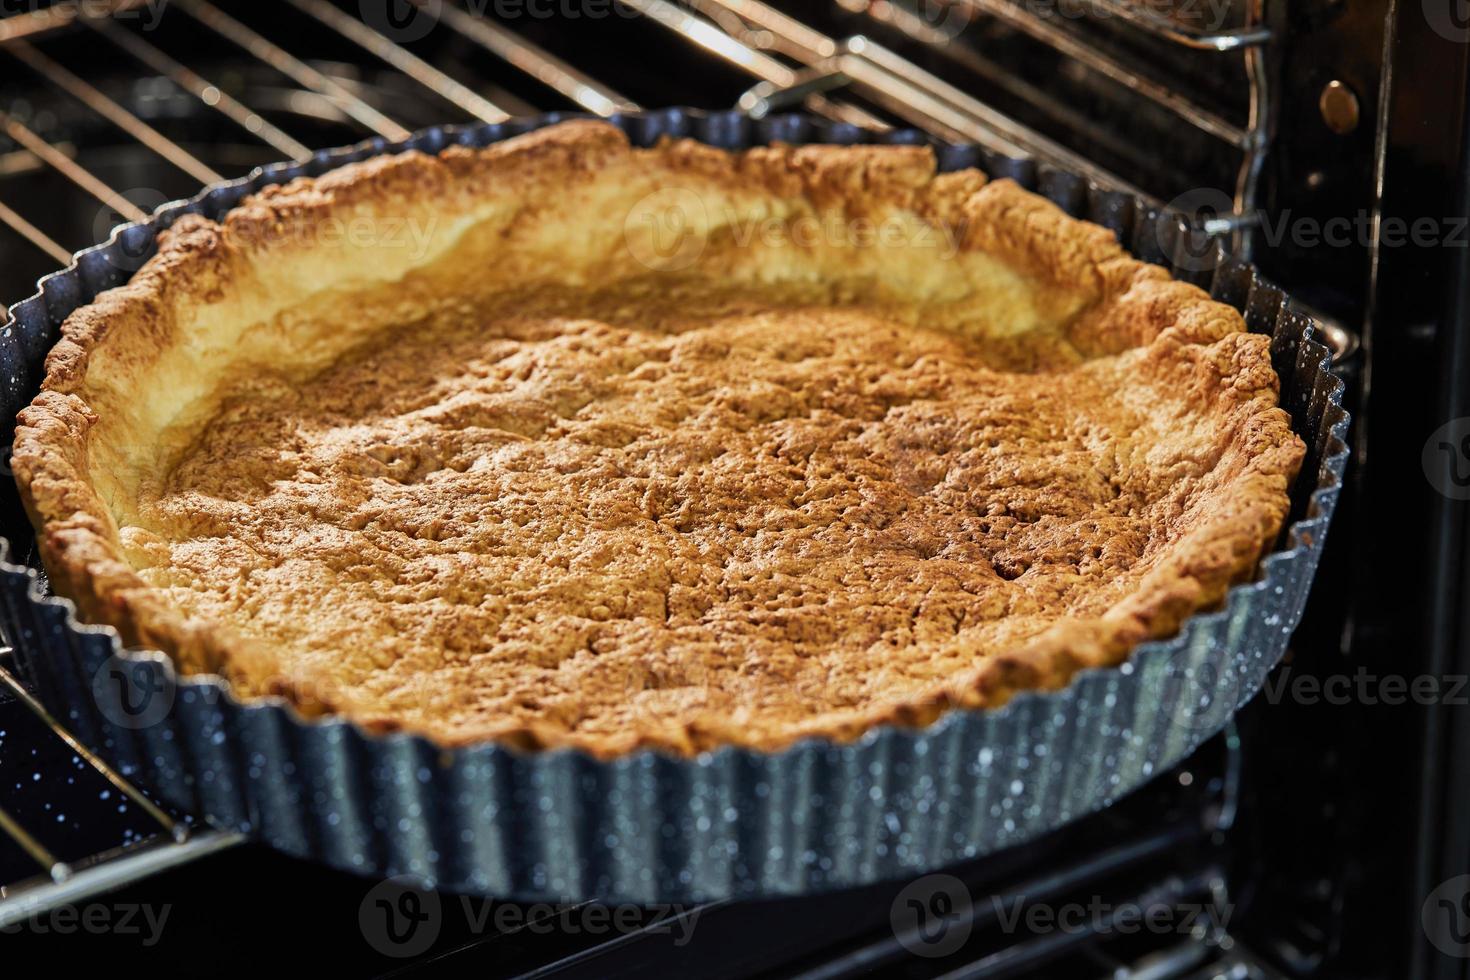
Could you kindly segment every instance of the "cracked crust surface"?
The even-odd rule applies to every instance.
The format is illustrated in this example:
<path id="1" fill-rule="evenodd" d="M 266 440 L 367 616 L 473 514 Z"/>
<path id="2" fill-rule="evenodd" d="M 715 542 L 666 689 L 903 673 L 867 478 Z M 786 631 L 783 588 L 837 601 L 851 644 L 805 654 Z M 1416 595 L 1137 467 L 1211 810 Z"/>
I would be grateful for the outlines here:
<path id="1" fill-rule="evenodd" d="M 84 618 L 117 626 L 127 643 L 165 650 L 187 671 L 219 671 L 246 697 L 282 693 L 308 714 L 339 713 L 375 729 L 409 728 L 451 745 L 494 739 L 528 748 L 575 746 L 605 758 L 648 745 L 683 755 L 729 743 L 774 750 L 808 734 L 848 739 L 879 723 L 926 724 L 948 708 L 998 706 L 1020 689 L 1060 687 L 1080 668 L 1118 664 L 1139 641 L 1167 635 L 1247 577 L 1280 531 L 1302 449 L 1280 407 L 1265 338 L 1247 334 L 1237 312 L 1127 255 L 1106 230 L 1070 219 L 1045 200 L 974 172 L 936 175 L 927 149 L 776 147 L 732 155 L 687 141 L 636 151 L 607 125 L 571 122 L 486 149 L 382 158 L 259 194 L 219 222 L 182 218 L 139 274 L 67 320 L 40 396 L 21 416 L 13 461 L 55 589 L 75 599 Z"/>

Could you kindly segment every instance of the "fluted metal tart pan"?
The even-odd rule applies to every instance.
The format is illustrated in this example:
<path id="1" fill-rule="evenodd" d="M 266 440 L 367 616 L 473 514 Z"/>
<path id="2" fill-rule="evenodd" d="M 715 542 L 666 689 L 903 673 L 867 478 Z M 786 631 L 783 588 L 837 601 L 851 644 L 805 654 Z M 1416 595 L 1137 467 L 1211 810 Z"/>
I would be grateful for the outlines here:
<path id="1" fill-rule="evenodd" d="M 341 719 L 306 720 L 279 699 L 240 703 L 216 676 L 179 677 L 163 654 L 123 650 L 112 629 L 79 624 L 70 601 L 48 595 L 44 571 L 26 564 L 30 530 L 12 505 L 0 541 L 0 622 L 43 701 L 84 741 L 165 802 L 223 827 L 242 830 L 283 851 L 370 875 L 415 875 L 434 887 L 520 898 L 662 902 L 819 891 L 919 873 L 1026 841 L 1116 800 L 1182 759 L 1260 689 L 1300 617 L 1339 490 L 1347 454 L 1342 389 L 1312 320 L 1290 310 L 1283 293 L 1222 253 L 1200 260 L 1199 239 L 1137 200 L 1026 160 L 995 157 L 973 146 L 935 146 L 942 171 L 975 166 L 1041 193 L 1073 215 L 1108 226 L 1135 255 L 1164 265 L 1243 311 L 1250 330 L 1270 335 L 1284 405 L 1307 448 L 1285 533 L 1252 582 L 1231 589 L 1224 609 L 1192 617 L 1175 638 L 1142 644 L 1120 668 L 1082 672 L 1062 691 L 1024 693 L 1000 710 L 952 711 L 924 730 L 879 727 L 850 745 L 812 738 L 775 754 L 730 747 L 687 760 L 647 751 L 603 762 L 573 749 L 528 754 L 493 743 L 449 750 L 412 734 L 375 735 Z M 40 293 L 16 305 L 0 334 L 0 435 L 8 446 L 15 414 L 33 397 L 64 317 L 129 277 L 152 252 L 157 231 L 190 212 L 216 218 L 262 187 L 409 147 L 432 153 L 454 144 L 481 146 L 568 118 L 555 114 L 492 125 L 430 128 L 399 144 L 378 140 L 316 154 L 310 161 L 270 166 L 170 205 L 78 256 L 72 266 L 41 281 Z M 733 150 L 763 143 L 931 142 L 917 132 L 872 133 L 798 114 L 753 121 L 739 114 L 671 109 L 612 117 L 638 146 L 675 134 Z"/>

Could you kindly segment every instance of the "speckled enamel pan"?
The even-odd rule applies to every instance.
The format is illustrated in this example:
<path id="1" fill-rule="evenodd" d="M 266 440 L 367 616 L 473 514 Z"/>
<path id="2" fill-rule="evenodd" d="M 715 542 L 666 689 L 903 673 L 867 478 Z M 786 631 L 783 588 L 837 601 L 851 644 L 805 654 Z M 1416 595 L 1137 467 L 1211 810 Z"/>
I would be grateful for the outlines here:
<path id="1" fill-rule="evenodd" d="M 31 550 L 29 528 L 13 505 L 0 542 L 0 620 L 44 702 L 84 740 L 168 804 L 250 834 L 285 852 L 371 875 L 416 875 L 441 888 L 524 898 L 684 901 L 819 891 L 920 873 L 1025 841 L 1111 803 L 1181 760 L 1259 690 L 1299 620 L 1338 495 L 1347 455 L 1342 389 L 1310 319 L 1288 310 L 1285 296 L 1244 264 L 1188 250 L 1198 239 L 1136 200 L 1029 161 L 994 157 L 973 146 L 935 146 L 942 170 L 977 167 L 1043 194 L 1071 214 L 1106 225 L 1138 256 L 1167 266 L 1243 311 L 1250 329 L 1271 335 L 1285 405 L 1309 451 L 1295 489 L 1289 527 L 1253 582 L 1232 588 L 1224 609 L 1193 617 L 1173 639 L 1143 644 L 1121 668 L 1083 672 L 1063 691 L 1022 694 L 1000 710 L 950 712 L 926 730 L 880 727 L 851 745 L 813 739 L 772 754 L 730 747 L 688 760 L 646 751 L 605 762 L 573 750 L 528 754 L 492 744 L 447 750 L 412 734 L 370 735 L 348 721 L 307 721 L 280 701 L 238 702 L 218 677 L 178 677 L 160 653 L 123 651 L 113 630 L 78 624 L 71 602 L 48 595 L 43 571 L 20 563 Z M 61 321 L 101 291 L 119 285 L 152 253 L 156 232 L 189 212 L 218 217 L 257 189 L 409 147 L 432 153 L 452 144 L 483 146 L 569 117 L 549 115 L 493 125 L 428 129 L 399 144 L 379 140 L 319 153 L 307 162 L 270 166 L 161 209 L 42 281 L 39 293 L 14 307 L 0 335 L 0 413 L 8 446 L 14 416 L 33 396 Z M 873 133 L 796 114 L 753 122 L 740 114 L 671 109 L 612 117 L 638 146 L 673 134 L 732 149 L 767 143 L 928 142 L 917 132 Z"/>

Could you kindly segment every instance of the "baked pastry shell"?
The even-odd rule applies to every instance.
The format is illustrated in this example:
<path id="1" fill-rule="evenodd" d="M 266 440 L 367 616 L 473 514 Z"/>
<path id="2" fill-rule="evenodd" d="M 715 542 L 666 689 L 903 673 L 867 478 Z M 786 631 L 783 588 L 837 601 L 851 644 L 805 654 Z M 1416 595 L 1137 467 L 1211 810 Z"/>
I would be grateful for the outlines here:
<path id="1" fill-rule="evenodd" d="M 646 750 L 603 761 L 574 749 L 528 754 L 498 744 L 444 748 L 412 734 L 375 735 L 343 719 L 307 720 L 281 699 L 237 700 L 217 676 L 178 677 L 163 655 L 123 651 L 113 630 L 78 624 L 71 602 L 46 596 L 44 577 L 25 565 L 5 563 L 3 620 L 42 696 L 78 733 L 172 805 L 258 835 L 283 850 L 367 873 L 416 875 L 445 887 L 504 895 L 663 901 L 812 891 L 920 872 L 1026 840 L 1109 803 L 1184 757 L 1259 688 L 1299 618 L 1346 461 L 1341 390 L 1309 320 L 1288 312 L 1284 297 L 1244 266 L 1225 260 L 1204 273 L 1173 269 L 1245 312 L 1250 329 L 1271 334 L 1284 405 L 1308 448 L 1282 547 L 1263 560 L 1258 580 L 1231 589 L 1224 610 L 1190 618 L 1176 638 L 1142 644 L 1122 670 L 1084 670 L 1061 692 L 1020 694 L 1000 710 L 952 711 L 922 731 L 881 725 L 848 745 L 814 737 L 774 754 L 729 747 L 689 760 Z M 433 153 L 451 144 L 483 145 L 560 120 L 554 116 L 493 126 L 428 130 L 397 146 L 377 141 L 319 154 L 304 164 L 274 166 L 163 208 L 149 222 L 121 229 L 108 244 L 82 253 L 73 267 L 43 281 L 41 294 L 17 306 L 0 342 L 8 421 L 39 385 L 42 360 L 63 317 L 103 290 L 121 284 L 146 259 L 157 230 L 194 211 L 216 218 L 257 189 L 407 147 Z M 1071 213 L 1108 226 L 1140 258 L 1161 262 L 1188 237 L 1140 203 L 1026 161 L 994 158 L 973 147 L 936 147 L 941 171 L 974 166 L 1042 193 Z M 674 134 L 734 149 L 769 142 L 854 142 L 867 134 L 797 115 L 752 122 L 736 114 L 668 110 L 613 119 L 640 146 Z M 116 709 L 97 680 L 122 671 L 127 686 L 167 699 L 162 717 L 130 718 Z M 917 134 L 896 132 L 883 139 L 911 143 Z M 20 541 L 27 529 L 13 521 L 6 533 Z"/>

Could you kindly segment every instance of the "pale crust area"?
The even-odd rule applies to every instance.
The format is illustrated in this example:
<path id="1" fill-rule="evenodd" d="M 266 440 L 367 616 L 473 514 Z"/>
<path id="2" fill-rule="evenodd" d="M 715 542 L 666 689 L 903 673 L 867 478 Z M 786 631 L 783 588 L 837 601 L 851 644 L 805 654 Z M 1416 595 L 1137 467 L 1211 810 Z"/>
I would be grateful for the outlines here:
<path id="1" fill-rule="evenodd" d="M 610 126 L 573 122 L 489 149 L 380 159 L 260 194 L 219 223 L 184 218 L 134 279 L 67 320 L 41 395 L 21 416 L 13 461 L 55 589 L 133 644 L 164 649 L 187 671 L 222 672 L 244 697 L 282 693 L 307 713 L 339 713 L 376 729 L 408 728 L 452 745 L 493 739 L 525 747 L 573 746 L 607 757 L 648 745 L 684 755 L 730 743 L 773 750 L 809 734 L 848 739 L 879 723 L 926 724 L 948 708 L 998 706 L 1019 689 L 1061 687 L 1079 668 L 1117 664 L 1143 639 L 1168 635 L 1250 573 L 1280 531 L 1303 450 L 1280 407 L 1265 338 L 1247 334 L 1236 312 L 1126 255 L 1106 230 L 1071 220 L 1043 199 L 972 172 L 937 176 L 926 149 L 769 148 L 735 156 L 685 141 L 634 151 Z"/>

